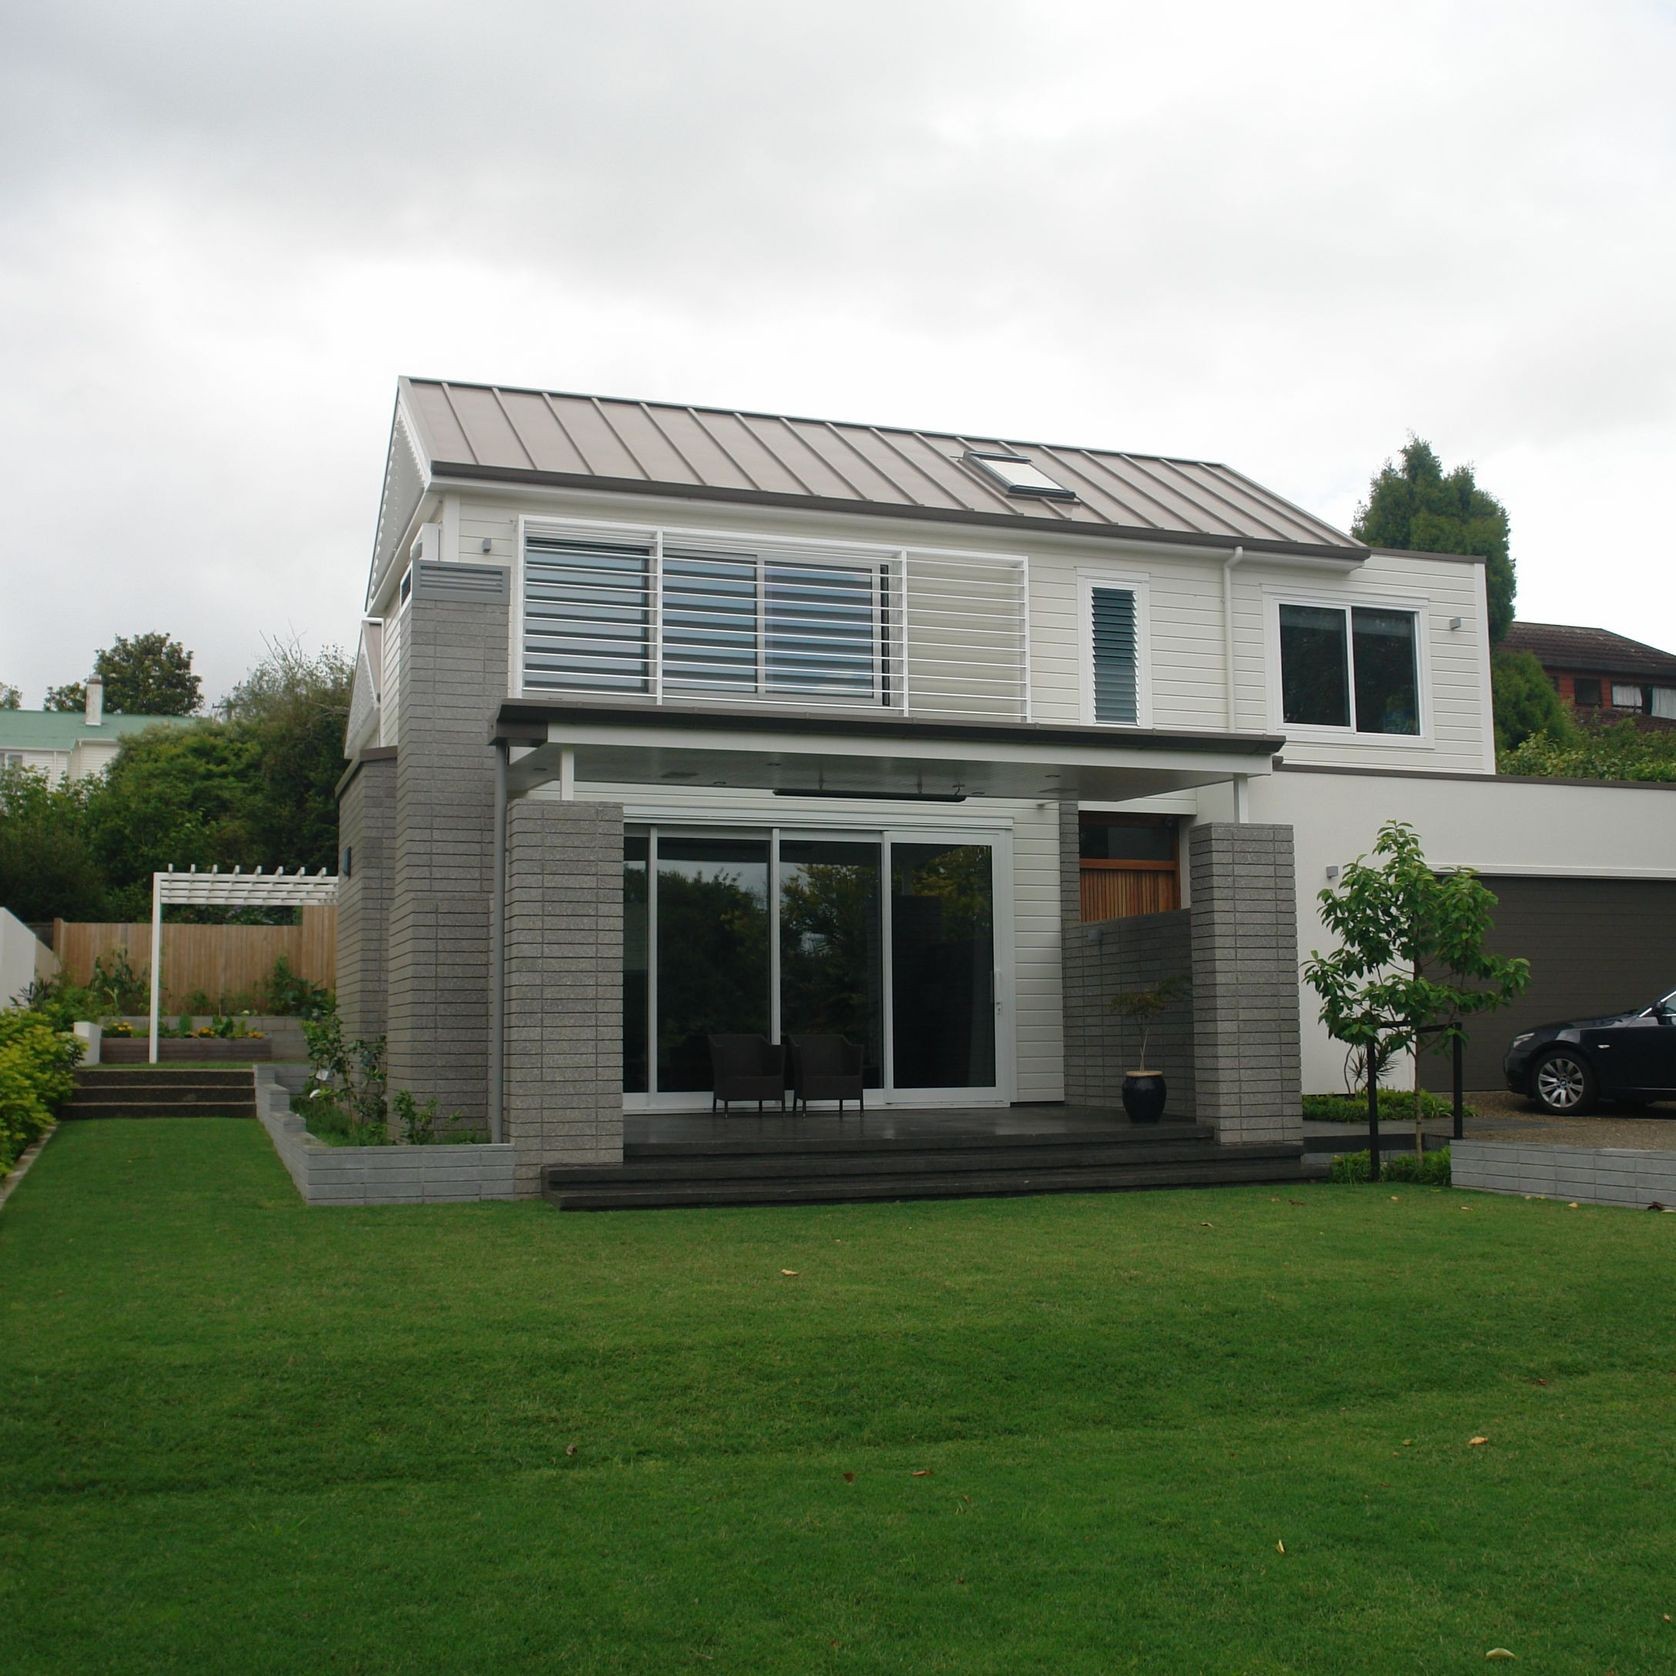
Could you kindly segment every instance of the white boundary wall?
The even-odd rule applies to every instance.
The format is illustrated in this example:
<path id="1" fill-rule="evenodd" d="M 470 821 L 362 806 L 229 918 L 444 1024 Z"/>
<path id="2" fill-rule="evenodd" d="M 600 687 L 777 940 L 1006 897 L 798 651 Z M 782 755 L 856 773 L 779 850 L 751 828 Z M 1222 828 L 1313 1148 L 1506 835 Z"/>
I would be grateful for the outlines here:
<path id="1" fill-rule="evenodd" d="M 22 992 L 33 983 L 56 975 L 59 969 L 58 958 L 23 923 L 7 910 L 0 908 L 0 1008 L 21 1005 Z"/>
<path id="2" fill-rule="evenodd" d="M 1469 866 L 1485 874 L 1582 879 L 1676 880 L 1676 785 L 1589 784 L 1477 777 L 1292 770 L 1249 781 L 1249 819 L 1294 826 L 1298 897 L 1299 960 L 1330 946 L 1319 916 L 1318 893 L 1330 884 L 1326 872 L 1369 853 L 1382 823 L 1397 818 L 1415 825 L 1428 861 L 1441 868 Z M 1319 998 L 1301 983 L 1304 1090 L 1311 1093 L 1341 1091 L 1344 1050 L 1318 1024 Z"/>

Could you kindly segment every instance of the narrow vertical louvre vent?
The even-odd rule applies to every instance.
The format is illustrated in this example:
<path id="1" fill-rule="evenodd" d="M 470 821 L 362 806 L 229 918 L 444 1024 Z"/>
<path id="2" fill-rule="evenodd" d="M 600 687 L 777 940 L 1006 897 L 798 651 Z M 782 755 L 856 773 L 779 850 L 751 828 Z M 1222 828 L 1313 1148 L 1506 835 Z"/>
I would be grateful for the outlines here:
<path id="1" fill-rule="evenodd" d="M 1133 591 L 1124 588 L 1097 586 L 1091 589 L 1091 616 L 1094 719 L 1099 722 L 1135 724 L 1138 720 L 1137 643 L 1136 597 Z"/>
<path id="2" fill-rule="evenodd" d="M 701 700 L 833 705 L 1019 716 L 1028 714 L 1024 662 L 1026 595 L 1023 561 L 929 555 L 835 543 L 800 543 L 689 532 L 541 526 L 526 533 L 523 650 L 525 691 L 610 691 L 684 703 Z"/>

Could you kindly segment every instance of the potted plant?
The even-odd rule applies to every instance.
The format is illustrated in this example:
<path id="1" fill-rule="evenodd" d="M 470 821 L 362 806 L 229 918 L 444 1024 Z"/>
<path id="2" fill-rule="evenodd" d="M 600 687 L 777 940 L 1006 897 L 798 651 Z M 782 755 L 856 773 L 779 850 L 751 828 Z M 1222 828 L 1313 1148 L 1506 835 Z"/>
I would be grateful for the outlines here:
<path id="1" fill-rule="evenodd" d="M 1173 974 L 1148 987 L 1123 992 L 1110 998 L 1108 1008 L 1120 1018 L 1136 1021 L 1141 1027 L 1139 1067 L 1126 1072 L 1122 1087 L 1122 1100 L 1126 1113 L 1134 1123 L 1156 1123 L 1161 1119 L 1167 1099 L 1167 1089 L 1163 1072 L 1147 1068 L 1146 1059 L 1151 1026 L 1158 1016 L 1187 989 L 1187 978 Z"/>

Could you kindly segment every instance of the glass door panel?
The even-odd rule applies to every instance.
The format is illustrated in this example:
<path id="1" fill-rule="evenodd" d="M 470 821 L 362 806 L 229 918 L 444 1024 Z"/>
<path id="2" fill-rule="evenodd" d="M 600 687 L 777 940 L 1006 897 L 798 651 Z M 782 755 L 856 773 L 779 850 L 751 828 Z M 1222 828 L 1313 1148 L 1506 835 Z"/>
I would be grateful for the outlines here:
<path id="1" fill-rule="evenodd" d="M 993 849 L 989 844 L 894 840 L 891 844 L 890 922 L 894 1085 L 896 1089 L 993 1089 L 997 1083 Z"/>
<path id="2" fill-rule="evenodd" d="M 623 1067 L 624 1093 L 645 1093 L 649 1090 L 650 910 L 648 861 L 650 840 L 645 833 L 625 833 L 624 852 Z"/>
<path id="3" fill-rule="evenodd" d="M 780 1039 L 801 1034 L 838 1034 L 863 1045 L 866 1086 L 883 1086 L 883 938 L 881 904 L 882 845 L 876 840 L 802 839 L 787 836 L 780 841 L 779 862 Z"/>
<path id="4" fill-rule="evenodd" d="M 657 1027 L 657 1088 L 661 1093 L 709 1090 L 712 1078 L 707 1036 L 718 1033 L 770 1033 L 769 889 L 769 839 L 687 836 L 665 830 L 658 833 L 656 877 Z"/>

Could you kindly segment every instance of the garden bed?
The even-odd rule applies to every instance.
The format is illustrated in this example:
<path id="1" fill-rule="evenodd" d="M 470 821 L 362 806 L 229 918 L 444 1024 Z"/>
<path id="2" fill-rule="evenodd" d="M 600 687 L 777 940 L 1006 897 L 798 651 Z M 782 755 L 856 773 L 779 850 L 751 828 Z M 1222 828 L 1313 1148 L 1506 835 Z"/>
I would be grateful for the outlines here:
<path id="1" fill-rule="evenodd" d="M 257 1072 L 257 1114 L 300 1195 L 310 1204 L 385 1205 L 511 1199 L 514 1195 L 515 1148 L 510 1144 L 344 1146 L 328 1144 L 308 1132 L 303 1118 L 290 1110 L 290 1097 L 271 1071 Z"/>
<path id="2" fill-rule="evenodd" d="M 253 1063 L 271 1060 L 273 1047 L 271 1040 L 216 1037 L 163 1038 L 158 1045 L 160 1063 L 189 1063 L 222 1062 Z M 108 1065 L 149 1064 L 149 1040 L 143 1036 L 130 1038 L 116 1037 L 106 1034 L 101 1041 L 101 1063 Z"/>

